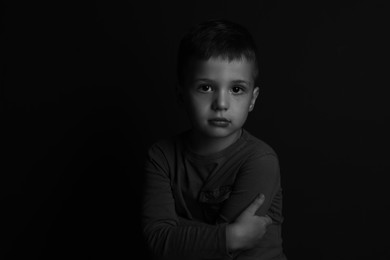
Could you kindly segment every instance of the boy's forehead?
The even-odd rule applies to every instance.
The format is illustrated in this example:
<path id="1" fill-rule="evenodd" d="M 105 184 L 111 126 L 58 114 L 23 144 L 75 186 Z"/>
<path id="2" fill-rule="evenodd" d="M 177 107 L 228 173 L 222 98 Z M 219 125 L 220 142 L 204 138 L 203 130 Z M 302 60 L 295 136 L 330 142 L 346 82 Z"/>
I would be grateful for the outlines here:
<path id="1" fill-rule="evenodd" d="M 253 82 L 256 71 L 255 73 L 255 65 L 253 61 L 250 61 L 244 58 L 240 59 L 236 59 L 230 60 L 226 58 L 218 57 L 212 57 L 207 60 L 195 59 L 190 60 L 190 63 L 188 67 L 191 80 L 195 80 L 199 78 L 205 78 L 215 80 L 215 79 L 234 80 L 243 80 Z"/>

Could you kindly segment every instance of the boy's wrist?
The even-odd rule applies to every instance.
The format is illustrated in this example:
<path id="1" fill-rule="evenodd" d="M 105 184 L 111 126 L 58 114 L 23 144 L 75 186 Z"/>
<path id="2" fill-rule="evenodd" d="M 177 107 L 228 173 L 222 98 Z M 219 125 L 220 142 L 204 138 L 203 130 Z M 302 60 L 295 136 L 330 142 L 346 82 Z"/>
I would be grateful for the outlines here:
<path id="1" fill-rule="evenodd" d="M 240 249 L 238 234 L 237 229 L 237 224 L 236 226 L 233 222 L 232 224 L 228 224 L 226 227 L 226 237 L 227 249 L 229 253 L 233 252 Z"/>

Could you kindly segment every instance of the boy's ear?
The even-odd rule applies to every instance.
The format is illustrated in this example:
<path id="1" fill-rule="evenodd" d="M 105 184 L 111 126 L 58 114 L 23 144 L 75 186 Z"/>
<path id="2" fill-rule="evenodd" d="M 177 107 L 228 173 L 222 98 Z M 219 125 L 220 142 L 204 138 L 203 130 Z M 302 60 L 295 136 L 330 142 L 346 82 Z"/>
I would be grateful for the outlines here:
<path id="1" fill-rule="evenodd" d="M 259 94 L 259 88 L 260 87 L 256 86 L 253 91 L 253 93 L 249 108 L 249 112 L 250 112 L 254 109 L 255 103 Z"/>

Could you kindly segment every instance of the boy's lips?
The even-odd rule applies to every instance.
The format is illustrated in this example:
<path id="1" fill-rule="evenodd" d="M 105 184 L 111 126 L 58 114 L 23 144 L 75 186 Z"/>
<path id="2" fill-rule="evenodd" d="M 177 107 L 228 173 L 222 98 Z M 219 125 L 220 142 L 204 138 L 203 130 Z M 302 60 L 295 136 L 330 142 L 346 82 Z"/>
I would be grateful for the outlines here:
<path id="1" fill-rule="evenodd" d="M 209 121 L 216 121 L 225 122 L 229 122 L 231 121 L 226 118 L 222 117 L 217 117 L 215 118 L 209 119 Z"/>
<path id="2" fill-rule="evenodd" d="M 221 117 L 216 117 L 218 118 L 213 118 L 208 120 L 210 124 L 214 125 L 215 126 L 224 127 L 228 126 L 231 122 L 231 121 L 225 118 Z"/>

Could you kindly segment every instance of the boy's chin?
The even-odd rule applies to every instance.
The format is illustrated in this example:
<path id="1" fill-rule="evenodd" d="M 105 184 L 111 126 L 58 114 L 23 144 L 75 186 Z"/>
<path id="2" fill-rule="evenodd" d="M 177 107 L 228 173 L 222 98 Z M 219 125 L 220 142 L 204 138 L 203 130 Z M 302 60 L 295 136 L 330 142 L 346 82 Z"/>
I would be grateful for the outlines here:
<path id="1" fill-rule="evenodd" d="M 225 138 L 230 136 L 236 132 L 238 130 L 234 130 L 227 128 L 215 128 L 213 129 L 207 129 L 207 131 L 202 131 L 202 136 L 204 136 L 208 138 Z"/>

